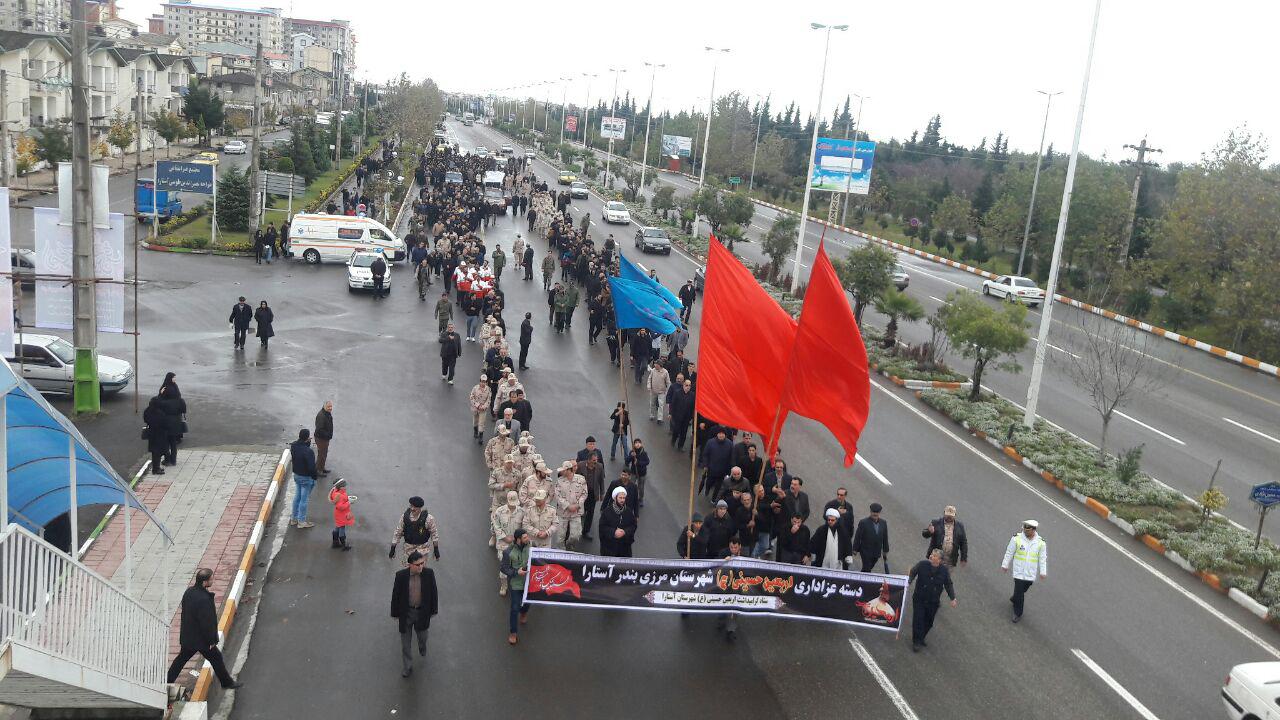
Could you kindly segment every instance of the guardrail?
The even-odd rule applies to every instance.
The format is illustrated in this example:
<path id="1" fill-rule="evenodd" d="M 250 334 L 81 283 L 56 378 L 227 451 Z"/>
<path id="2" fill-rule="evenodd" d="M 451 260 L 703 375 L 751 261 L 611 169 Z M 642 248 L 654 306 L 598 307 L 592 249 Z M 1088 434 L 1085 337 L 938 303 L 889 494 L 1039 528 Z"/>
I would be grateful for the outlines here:
<path id="1" fill-rule="evenodd" d="M 95 572 L 20 526 L 11 523 L 0 535 L 0 643 L 9 642 L 28 646 L 92 670 L 130 682 L 162 690 L 165 684 L 165 666 L 168 649 L 169 624 Z"/>

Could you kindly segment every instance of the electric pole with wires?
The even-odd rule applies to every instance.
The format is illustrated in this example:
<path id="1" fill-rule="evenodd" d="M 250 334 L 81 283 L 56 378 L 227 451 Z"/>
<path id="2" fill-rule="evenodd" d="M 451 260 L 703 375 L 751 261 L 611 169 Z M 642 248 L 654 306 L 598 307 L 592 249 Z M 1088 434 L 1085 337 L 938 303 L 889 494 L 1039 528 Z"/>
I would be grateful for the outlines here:
<path id="1" fill-rule="evenodd" d="M 1123 248 L 1121 256 L 1121 263 L 1127 265 L 1131 248 L 1140 188 L 1144 173 L 1147 168 L 1159 167 L 1156 163 L 1146 161 L 1146 153 L 1163 153 L 1161 149 L 1154 148 L 1147 145 L 1147 140 L 1144 136 L 1139 145 L 1125 144 L 1124 148 L 1134 150 L 1137 155 L 1136 160 L 1124 160 L 1122 164 L 1132 166 L 1137 169 L 1131 196 L 1129 211 L 1123 236 Z"/>

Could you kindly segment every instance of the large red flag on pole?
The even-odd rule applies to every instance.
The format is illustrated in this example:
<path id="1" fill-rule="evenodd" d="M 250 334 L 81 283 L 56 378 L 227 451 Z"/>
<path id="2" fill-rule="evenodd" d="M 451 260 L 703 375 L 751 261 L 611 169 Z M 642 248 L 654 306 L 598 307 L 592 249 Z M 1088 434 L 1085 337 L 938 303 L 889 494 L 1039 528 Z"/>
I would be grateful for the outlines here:
<path id="1" fill-rule="evenodd" d="M 856 320 L 843 289 L 823 247 L 820 243 L 806 292 L 781 400 L 784 414 L 790 412 L 819 421 L 835 436 L 844 450 L 846 468 L 854 462 L 859 436 L 868 419 L 870 399 L 870 383 L 867 354 Z"/>
<path id="2" fill-rule="evenodd" d="M 779 405 L 798 324 L 758 283 L 749 271 L 712 236 L 706 273 L 700 335 L 696 398 L 697 412 L 720 423 L 755 433 L 761 437 L 767 449 L 773 449 L 777 430 L 785 420 L 785 411 Z"/>

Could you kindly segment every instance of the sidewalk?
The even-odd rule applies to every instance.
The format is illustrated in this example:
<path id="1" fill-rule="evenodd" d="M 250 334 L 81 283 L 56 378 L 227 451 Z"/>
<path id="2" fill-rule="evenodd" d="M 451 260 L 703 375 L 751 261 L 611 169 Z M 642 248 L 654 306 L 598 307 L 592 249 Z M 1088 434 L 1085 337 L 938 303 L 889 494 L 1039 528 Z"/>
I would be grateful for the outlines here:
<path id="1" fill-rule="evenodd" d="M 281 453 L 277 451 L 256 452 L 209 449 L 180 449 L 177 466 L 167 468 L 164 476 L 145 475 L 134 490 L 139 497 L 166 525 L 174 537 L 174 546 L 166 553 L 161 533 L 139 510 L 132 511 L 132 594 L 159 615 L 167 603 L 171 619 L 170 658 L 178 652 L 179 622 L 178 605 L 198 566 L 214 568 L 213 590 L 220 611 L 236 576 Z M 122 513 L 117 512 L 82 559 L 85 564 L 123 589 L 126 583 L 123 545 L 124 523 Z M 189 688 L 194 685 L 202 659 L 197 655 L 177 682 Z"/>

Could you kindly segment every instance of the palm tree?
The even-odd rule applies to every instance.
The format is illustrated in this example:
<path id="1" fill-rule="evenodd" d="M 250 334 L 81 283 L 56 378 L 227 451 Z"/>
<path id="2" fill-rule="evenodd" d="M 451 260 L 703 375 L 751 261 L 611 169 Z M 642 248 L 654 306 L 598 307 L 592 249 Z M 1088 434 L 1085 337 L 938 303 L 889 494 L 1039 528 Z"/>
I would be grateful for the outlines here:
<path id="1" fill-rule="evenodd" d="M 903 292 L 894 292 L 890 291 L 876 301 L 875 306 L 878 312 L 889 317 L 889 321 L 886 327 L 886 333 L 883 343 L 883 348 L 892 349 L 896 347 L 899 318 L 908 321 L 918 321 L 924 316 L 924 309 L 917 300 Z"/>

